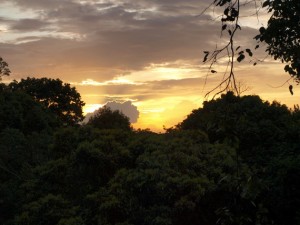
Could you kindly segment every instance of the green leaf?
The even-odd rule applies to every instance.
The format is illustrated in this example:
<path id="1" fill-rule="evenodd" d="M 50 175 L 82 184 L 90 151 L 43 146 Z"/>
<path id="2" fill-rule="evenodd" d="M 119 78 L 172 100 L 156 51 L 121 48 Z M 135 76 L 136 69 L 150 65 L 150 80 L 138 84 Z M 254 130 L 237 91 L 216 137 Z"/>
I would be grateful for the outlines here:
<path id="1" fill-rule="evenodd" d="M 291 94 L 292 96 L 293 94 L 293 85 L 289 85 L 289 90 Z"/>
<path id="2" fill-rule="evenodd" d="M 261 35 L 257 35 L 252 39 L 259 40 L 260 39 Z"/>
<path id="3" fill-rule="evenodd" d="M 244 54 L 240 54 L 238 58 L 237 59 L 238 62 L 240 62 L 244 60 L 245 59 L 245 55 Z"/>
<path id="4" fill-rule="evenodd" d="M 227 7 L 224 11 L 224 15 L 228 16 L 229 12 L 229 7 Z"/>
<path id="5" fill-rule="evenodd" d="M 264 27 L 260 27 L 259 30 L 259 31 L 262 35 L 266 30 Z M 260 34 L 259 36 L 261 36 Z"/>
<path id="6" fill-rule="evenodd" d="M 269 0 L 267 0 L 263 3 L 262 7 L 266 7 L 270 5 L 270 4 Z"/>
<path id="7" fill-rule="evenodd" d="M 246 51 L 251 58 L 253 55 L 252 51 L 250 49 L 246 49 Z"/>
<path id="8" fill-rule="evenodd" d="M 204 51 L 205 56 L 204 57 L 203 62 L 206 62 L 208 58 L 209 52 L 208 51 Z"/>
<path id="9" fill-rule="evenodd" d="M 289 65 L 286 65 L 284 68 L 284 69 L 287 73 L 289 70 Z"/>

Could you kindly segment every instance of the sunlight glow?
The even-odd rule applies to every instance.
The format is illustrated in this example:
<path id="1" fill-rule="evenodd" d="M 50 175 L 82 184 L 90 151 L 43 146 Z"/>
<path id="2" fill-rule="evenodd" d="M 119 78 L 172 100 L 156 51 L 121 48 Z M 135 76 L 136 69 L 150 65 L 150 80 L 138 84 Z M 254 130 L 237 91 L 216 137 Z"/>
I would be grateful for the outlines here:
<path id="1" fill-rule="evenodd" d="M 178 80 L 188 78 L 194 78 L 201 77 L 200 68 L 193 66 L 184 65 L 184 64 L 180 65 L 174 64 L 175 65 L 163 64 L 152 64 L 149 66 L 144 68 L 144 70 L 138 71 L 133 71 L 131 74 L 123 76 L 123 79 L 129 80 L 133 82 L 138 83 L 150 81 L 171 80 Z"/>
<path id="2" fill-rule="evenodd" d="M 112 80 L 101 82 L 99 82 L 92 79 L 88 79 L 84 80 L 79 83 L 72 83 L 73 85 L 86 86 L 98 86 L 115 85 L 125 85 L 123 84 L 138 85 L 143 83 L 139 83 L 132 81 L 131 81 L 127 79 L 119 78 L 117 78 Z"/>
<path id="3" fill-rule="evenodd" d="M 86 104 L 83 108 L 83 114 L 86 115 L 87 113 L 91 113 L 100 108 L 104 105 L 102 104 Z"/>
<path id="4" fill-rule="evenodd" d="M 8 26 L 4 24 L 0 24 L 0 32 L 7 32 L 8 30 Z"/>
<path id="5" fill-rule="evenodd" d="M 169 128 L 177 124 L 183 120 L 192 110 L 202 106 L 198 103 L 203 101 L 198 96 L 189 96 L 189 101 L 183 96 L 181 97 L 171 97 L 144 101 L 137 104 L 140 115 L 138 120 L 136 124 L 133 124 L 134 127 L 144 129 L 149 128 L 156 132 L 164 132 L 164 127 Z"/>

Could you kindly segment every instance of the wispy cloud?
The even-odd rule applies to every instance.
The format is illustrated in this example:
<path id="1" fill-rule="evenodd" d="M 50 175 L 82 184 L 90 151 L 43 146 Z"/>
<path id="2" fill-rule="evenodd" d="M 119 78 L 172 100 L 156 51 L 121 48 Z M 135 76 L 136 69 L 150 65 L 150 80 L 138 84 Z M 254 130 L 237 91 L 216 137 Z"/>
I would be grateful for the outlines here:
<path id="1" fill-rule="evenodd" d="M 102 82 L 98 82 L 92 79 L 87 79 L 80 82 L 75 82 L 71 83 L 72 85 L 81 86 L 100 86 L 117 85 L 141 85 L 144 83 L 140 83 L 125 79 L 121 78 L 117 78 L 115 79 Z"/>

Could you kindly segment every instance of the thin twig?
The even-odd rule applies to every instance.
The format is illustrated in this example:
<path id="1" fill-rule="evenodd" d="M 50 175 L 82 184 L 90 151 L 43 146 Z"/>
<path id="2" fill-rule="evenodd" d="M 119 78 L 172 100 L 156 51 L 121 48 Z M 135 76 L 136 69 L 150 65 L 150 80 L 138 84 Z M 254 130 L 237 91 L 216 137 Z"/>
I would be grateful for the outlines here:
<path id="1" fill-rule="evenodd" d="M 268 84 L 268 86 L 272 87 L 273 88 L 279 88 L 283 87 L 287 82 L 288 84 L 290 80 L 294 78 L 292 77 L 289 78 L 289 79 L 285 81 L 282 85 L 278 86 L 275 86 L 275 87 L 271 85 Z"/>

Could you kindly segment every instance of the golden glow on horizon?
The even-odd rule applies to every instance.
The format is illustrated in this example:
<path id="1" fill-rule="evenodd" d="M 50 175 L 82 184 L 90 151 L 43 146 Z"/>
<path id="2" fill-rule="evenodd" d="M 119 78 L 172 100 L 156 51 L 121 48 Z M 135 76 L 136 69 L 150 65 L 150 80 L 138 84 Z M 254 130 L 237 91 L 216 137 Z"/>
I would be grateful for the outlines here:
<path id="1" fill-rule="evenodd" d="M 156 93 L 151 86 L 153 81 L 167 81 L 166 77 L 173 78 L 178 74 L 182 75 L 181 79 L 189 78 L 189 73 L 192 69 L 185 70 L 179 66 L 179 69 L 174 68 L 164 67 L 164 65 L 158 65 L 141 71 L 137 71 L 125 76 L 115 79 L 103 82 L 98 82 L 92 79 L 87 79 L 77 84 L 84 99 L 83 100 L 89 103 L 84 108 L 85 113 L 91 112 L 97 109 L 106 103 L 104 99 L 126 100 L 131 100 L 140 113 L 137 123 L 132 124 L 134 128 L 139 128 L 144 129 L 148 128 L 156 132 L 163 132 L 163 127 L 171 127 L 179 123 L 189 115 L 193 109 L 201 107 L 204 99 L 204 95 L 211 89 L 213 85 L 219 83 L 213 83 L 211 79 L 220 78 L 221 73 L 211 74 L 216 78 L 209 77 L 204 91 L 203 84 L 199 82 L 199 90 L 187 88 L 167 88 Z M 291 107 L 298 93 L 296 92 L 294 96 L 290 96 L 288 90 L 284 87 L 278 89 L 274 92 L 275 89 L 266 85 L 271 83 L 268 75 L 264 73 L 265 67 L 269 66 L 268 71 L 272 71 L 272 83 L 276 83 L 280 84 L 285 79 L 282 75 L 282 71 L 281 64 L 274 64 L 266 65 L 262 67 L 255 67 L 256 76 L 251 76 L 248 74 L 253 73 L 253 68 L 242 65 L 237 68 L 238 78 L 243 78 L 243 85 L 252 87 L 248 91 L 242 94 L 259 94 L 262 99 L 271 101 L 276 100 L 282 103 L 286 103 Z M 141 84 L 138 88 L 123 90 L 122 85 L 126 84 Z M 143 92 L 147 99 L 140 100 L 137 96 Z M 200 77 L 204 75 L 199 69 L 196 74 Z M 111 85 L 115 86 L 116 93 L 112 89 Z M 179 71 L 187 71 L 187 74 L 177 72 Z M 93 95 L 92 89 L 99 93 Z M 135 98 L 134 102 L 130 99 Z M 103 104 L 94 104 L 94 102 Z"/>
<path id="2" fill-rule="evenodd" d="M 189 100 L 183 97 L 174 96 L 174 97 L 163 98 L 154 100 L 150 100 L 139 102 L 138 109 L 140 113 L 137 123 L 133 124 L 133 128 L 139 128 L 144 129 L 149 128 L 156 132 L 163 132 L 163 127 L 169 128 L 177 124 L 183 120 L 192 110 L 201 107 L 201 102 L 199 100 L 198 96 L 189 96 Z"/>
<path id="3" fill-rule="evenodd" d="M 163 125 L 162 123 L 164 119 L 162 118 L 161 118 L 160 114 L 154 113 L 150 114 L 140 113 L 140 116 L 137 123 L 133 124 L 132 124 L 135 129 L 146 129 L 148 128 L 153 131 L 158 132 L 162 132 L 163 130 Z"/>
<path id="4" fill-rule="evenodd" d="M 136 129 L 146 129 L 148 128 L 155 132 L 164 132 L 164 127 L 169 128 L 177 124 L 183 120 L 192 110 L 200 107 L 201 105 L 197 96 L 191 96 L 189 101 L 182 97 L 171 97 L 159 99 L 142 101 L 133 103 L 138 109 L 140 113 L 139 117 L 137 122 L 131 125 Z M 93 112 L 101 107 L 106 104 L 86 104 L 84 107 L 84 114 Z"/>

